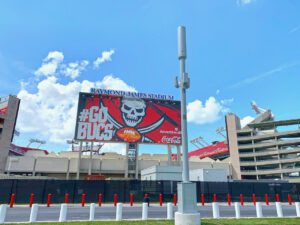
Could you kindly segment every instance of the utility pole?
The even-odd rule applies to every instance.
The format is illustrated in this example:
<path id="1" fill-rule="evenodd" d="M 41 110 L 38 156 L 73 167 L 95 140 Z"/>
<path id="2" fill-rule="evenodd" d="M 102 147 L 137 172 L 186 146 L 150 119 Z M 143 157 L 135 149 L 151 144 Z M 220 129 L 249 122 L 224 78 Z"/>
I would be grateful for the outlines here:
<path id="1" fill-rule="evenodd" d="M 200 213 L 197 212 L 196 197 L 196 187 L 195 183 L 190 182 L 189 177 L 188 145 L 187 124 L 186 96 L 186 91 L 190 86 L 190 80 L 187 73 L 185 71 L 185 61 L 187 56 L 186 51 L 186 34 L 185 27 L 181 26 L 178 29 L 178 57 L 180 64 L 180 82 L 176 76 L 175 87 L 178 88 L 180 87 L 181 95 L 181 121 L 182 143 L 182 152 L 183 156 L 182 161 L 182 182 L 178 184 L 177 191 L 178 189 L 178 212 L 175 213 L 175 225 L 183 225 L 187 224 L 192 225 L 200 225 Z"/>

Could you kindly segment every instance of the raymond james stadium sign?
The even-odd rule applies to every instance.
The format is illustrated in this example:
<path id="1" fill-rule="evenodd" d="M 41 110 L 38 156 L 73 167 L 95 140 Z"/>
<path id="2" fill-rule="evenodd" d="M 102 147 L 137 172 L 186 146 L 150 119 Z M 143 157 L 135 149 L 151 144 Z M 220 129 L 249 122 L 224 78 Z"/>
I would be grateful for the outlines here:
<path id="1" fill-rule="evenodd" d="M 150 94 L 135 92 L 124 91 L 114 90 L 103 89 L 91 88 L 90 91 L 91 93 L 105 95 L 111 95 L 122 96 L 138 98 L 156 99 L 161 100 L 174 100 L 174 97 L 170 95 L 154 94 Z"/>

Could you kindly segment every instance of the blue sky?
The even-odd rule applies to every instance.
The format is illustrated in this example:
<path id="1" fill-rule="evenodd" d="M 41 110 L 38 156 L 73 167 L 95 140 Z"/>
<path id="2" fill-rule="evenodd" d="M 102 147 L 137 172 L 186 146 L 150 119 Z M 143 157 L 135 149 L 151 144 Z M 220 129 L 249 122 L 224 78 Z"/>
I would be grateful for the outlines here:
<path id="1" fill-rule="evenodd" d="M 96 82 L 102 87 L 127 87 L 143 92 L 170 94 L 179 99 L 179 90 L 173 87 L 174 76 L 179 74 L 179 65 L 177 57 L 177 27 L 185 24 L 187 31 L 187 70 L 192 81 L 187 98 L 190 108 L 189 139 L 203 136 L 207 141 L 222 140 L 214 131 L 219 127 L 224 126 L 224 114 L 229 111 L 234 112 L 242 118 L 255 115 L 250 106 L 250 101 L 255 100 L 260 107 L 272 109 L 276 119 L 298 118 L 300 109 L 298 102 L 299 94 L 298 90 L 300 66 L 300 2 L 295 0 L 274 1 L 270 0 L 239 0 L 215 1 L 211 0 L 179 1 L 67 1 L 11 1 L 0 2 L 0 96 L 12 94 L 22 97 L 18 126 L 22 135 L 16 138 L 16 143 L 25 145 L 31 137 L 48 140 L 45 148 L 56 151 L 67 149 L 63 139 L 68 137 L 64 132 L 72 133 L 72 118 L 66 122 L 72 115 L 72 105 L 65 107 L 67 101 L 77 100 L 77 92 Z M 36 72 L 46 63 L 58 66 L 55 70 L 48 74 Z M 162 152 L 163 146 L 141 146 L 141 152 Z M 50 102 L 56 98 L 64 107 L 55 108 Z M 93 64 L 97 58 L 102 59 L 97 69 Z M 66 72 L 68 68 L 78 69 L 78 74 L 70 72 Z M 63 94 L 58 96 L 54 93 L 63 91 Z M 35 118 L 38 113 L 46 115 Z M 66 101 L 61 101 L 63 95 Z M 63 120 L 65 124 L 58 125 Z M 190 151 L 194 148 L 191 144 Z"/>

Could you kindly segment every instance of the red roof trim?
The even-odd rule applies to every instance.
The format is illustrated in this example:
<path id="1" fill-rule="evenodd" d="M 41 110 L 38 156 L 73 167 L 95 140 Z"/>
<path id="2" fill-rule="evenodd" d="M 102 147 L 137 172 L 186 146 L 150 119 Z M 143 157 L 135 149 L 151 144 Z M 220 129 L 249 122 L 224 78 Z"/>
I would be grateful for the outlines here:
<path id="1" fill-rule="evenodd" d="M 198 149 L 190 152 L 188 154 L 189 157 L 196 156 L 197 156 L 201 159 L 207 157 L 221 154 L 225 153 L 229 151 L 228 148 L 227 143 L 226 145 L 224 141 L 223 142 L 219 142 L 215 144 L 210 145 L 203 148 Z"/>
<path id="2" fill-rule="evenodd" d="M 50 153 L 46 150 L 39 149 L 33 148 L 31 148 L 19 146 L 16 145 L 11 143 L 11 147 L 13 148 L 17 148 L 19 150 L 24 153 L 30 151 L 42 151 L 47 155 Z"/>

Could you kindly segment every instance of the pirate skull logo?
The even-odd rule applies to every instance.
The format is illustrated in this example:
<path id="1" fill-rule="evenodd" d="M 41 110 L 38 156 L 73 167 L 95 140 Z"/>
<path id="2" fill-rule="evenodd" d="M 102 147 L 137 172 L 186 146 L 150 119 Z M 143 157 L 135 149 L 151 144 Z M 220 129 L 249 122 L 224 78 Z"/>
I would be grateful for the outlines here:
<path id="1" fill-rule="evenodd" d="M 145 101 L 141 99 L 123 97 L 121 107 L 122 117 L 126 125 L 130 127 L 134 127 L 138 125 L 142 120 L 145 115 L 146 107 Z"/>

